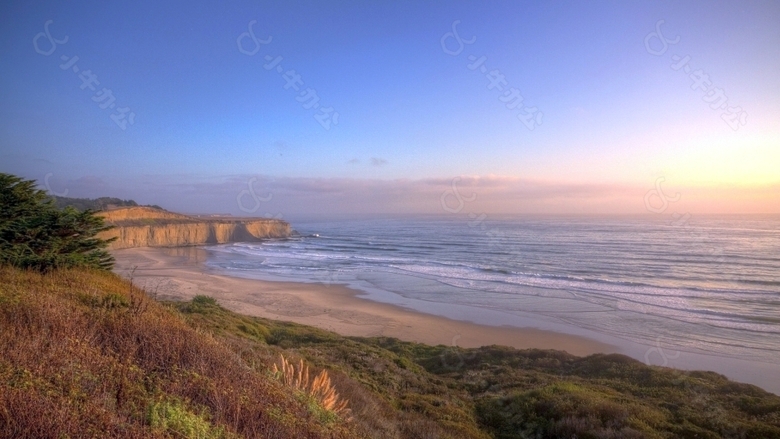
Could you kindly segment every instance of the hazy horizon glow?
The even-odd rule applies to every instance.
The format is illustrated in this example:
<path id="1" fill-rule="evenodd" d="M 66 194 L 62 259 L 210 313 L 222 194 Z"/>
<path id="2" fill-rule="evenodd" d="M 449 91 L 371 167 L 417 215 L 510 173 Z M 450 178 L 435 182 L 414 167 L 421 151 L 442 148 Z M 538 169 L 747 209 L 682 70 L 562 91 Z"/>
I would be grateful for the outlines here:
<path id="1" fill-rule="evenodd" d="M 498 214 L 655 214 L 645 200 L 661 178 L 664 194 L 681 195 L 664 213 L 780 214 L 780 4 L 772 1 L 627 3 L 529 2 L 478 3 L 390 2 L 325 4 L 309 1 L 279 3 L 243 1 L 224 6 L 190 2 L 77 5 L 50 2 L 1 5 L 0 53 L 0 170 L 38 180 L 54 193 L 77 197 L 115 196 L 186 212 L 211 212 L 288 217 L 307 214 L 451 214 L 441 201 L 454 184 L 475 197 L 464 211 Z M 127 107 L 135 120 L 123 130 L 110 116 Z M 322 110 L 329 106 L 340 115 L 325 130 Z M 543 116 L 523 122 L 517 116 L 534 106 Z M 99 78 L 95 90 L 80 77 L 88 69 Z M 283 76 L 294 69 L 301 81 L 287 87 Z M 251 28 L 257 39 L 271 42 L 255 45 L 249 37 L 236 41 Z M 491 70 L 506 78 L 489 89 Z M 665 51 L 654 33 L 659 27 L 668 43 Z M 103 88 L 110 89 L 116 101 L 99 99 Z M 49 38 L 61 41 L 49 55 Z M 696 74 L 709 78 L 697 88 Z M 308 88 L 315 91 L 320 101 L 306 96 Z M 720 116 L 731 113 L 739 116 L 728 121 Z"/>

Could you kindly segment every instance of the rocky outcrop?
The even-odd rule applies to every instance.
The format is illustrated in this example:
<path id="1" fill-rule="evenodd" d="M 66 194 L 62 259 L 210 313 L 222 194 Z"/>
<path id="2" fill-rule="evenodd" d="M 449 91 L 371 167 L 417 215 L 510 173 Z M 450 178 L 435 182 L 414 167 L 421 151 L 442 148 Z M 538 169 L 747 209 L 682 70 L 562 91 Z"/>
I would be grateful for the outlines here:
<path id="1" fill-rule="evenodd" d="M 225 217 L 215 218 L 199 218 L 146 207 L 129 207 L 99 213 L 105 218 L 106 223 L 116 227 L 99 235 L 104 239 L 116 237 L 110 248 L 117 249 L 136 247 L 168 247 L 217 244 L 235 242 L 250 242 L 273 238 L 284 238 L 290 236 L 291 229 L 289 224 L 281 220 Z"/>

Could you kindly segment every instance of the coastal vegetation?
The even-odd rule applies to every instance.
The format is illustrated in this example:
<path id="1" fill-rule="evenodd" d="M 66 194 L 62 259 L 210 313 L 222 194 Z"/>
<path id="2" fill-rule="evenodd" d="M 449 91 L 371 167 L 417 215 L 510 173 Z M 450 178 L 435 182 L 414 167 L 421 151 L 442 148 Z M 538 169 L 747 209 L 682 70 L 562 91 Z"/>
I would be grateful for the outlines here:
<path id="1" fill-rule="evenodd" d="M 429 346 L 392 339 L 344 337 L 316 328 L 236 314 L 220 306 L 214 299 L 200 295 L 187 302 L 160 302 L 114 273 L 87 268 L 61 269 L 43 273 L 3 265 L 0 269 L 0 437 L 28 438 L 97 437 L 220 438 L 258 437 L 271 438 L 674 438 L 780 438 L 780 398 L 751 385 L 736 383 L 712 372 L 687 372 L 646 365 L 621 355 L 595 355 L 580 358 L 554 350 L 521 350 L 497 346 L 468 349 L 446 346 Z"/>
<path id="2" fill-rule="evenodd" d="M 82 210 L 103 211 L 111 208 L 126 207 L 149 207 L 161 210 L 165 210 L 161 207 L 156 205 L 139 205 L 135 200 L 124 200 L 119 198 L 109 197 L 100 197 L 95 199 L 85 198 L 75 198 L 52 195 L 51 198 L 54 202 L 55 206 L 61 209 L 68 207 L 74 208 L 78 210 Z"/>

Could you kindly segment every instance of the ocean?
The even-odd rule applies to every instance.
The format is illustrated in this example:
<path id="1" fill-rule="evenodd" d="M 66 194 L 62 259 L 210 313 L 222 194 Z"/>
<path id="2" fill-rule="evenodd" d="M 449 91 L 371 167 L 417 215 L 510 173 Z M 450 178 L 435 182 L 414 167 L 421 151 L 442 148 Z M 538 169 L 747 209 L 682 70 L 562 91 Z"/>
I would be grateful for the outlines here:
<path id="1" fill-rule="evenodd" d="M 479 323 L 537 327 L 586 336 L 623 346 L 627 354 L 651 364 L 704 368 L 739 377 L 744 364 L 760 366 L 745 381 L 780 380 L 780 370 L 773 368 L 780 361 L 780 217 L 590 218 L 473 218 L 356 220 L 292 223 L 299 236 L 288 239 L 258 243 L 239 243 L 209 247 L 208 266 L 225 274 L 262 279 L 344 284 L 364 292 L 368 298 Z M 685 363 L 682 352 L 698 360 Z M 735 359 L 719 365 L 713 358 Z"/>

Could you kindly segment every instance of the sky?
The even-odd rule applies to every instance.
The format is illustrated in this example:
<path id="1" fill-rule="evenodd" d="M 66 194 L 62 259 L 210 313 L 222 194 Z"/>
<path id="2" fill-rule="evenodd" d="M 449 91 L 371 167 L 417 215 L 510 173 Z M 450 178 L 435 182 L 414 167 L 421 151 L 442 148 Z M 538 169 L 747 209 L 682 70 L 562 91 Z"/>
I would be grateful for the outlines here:
<path id="1" fill-rule="evenodd" d="M 559 2 L 415 1 L 46 2 L 4 2 L 0 7 L 0 171 L 36 180 L 51 193 L 76 197 L 116 196 L 181 212 L 286 217 L 335 214 L 638 214 L 780 214 L 780 1 Z"/>

